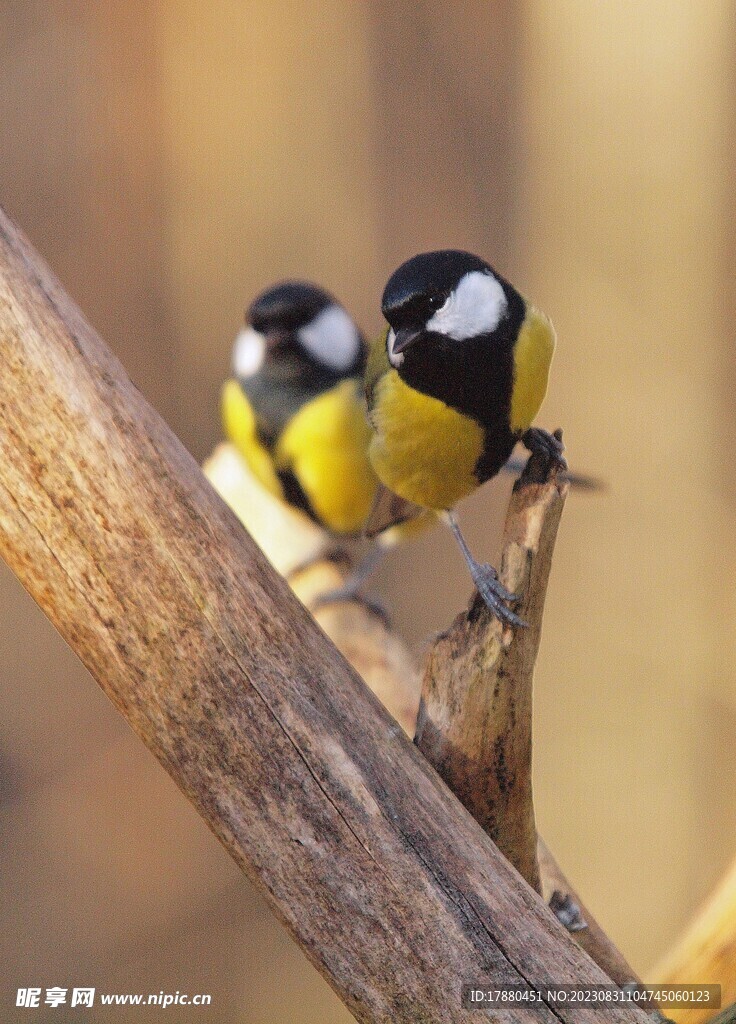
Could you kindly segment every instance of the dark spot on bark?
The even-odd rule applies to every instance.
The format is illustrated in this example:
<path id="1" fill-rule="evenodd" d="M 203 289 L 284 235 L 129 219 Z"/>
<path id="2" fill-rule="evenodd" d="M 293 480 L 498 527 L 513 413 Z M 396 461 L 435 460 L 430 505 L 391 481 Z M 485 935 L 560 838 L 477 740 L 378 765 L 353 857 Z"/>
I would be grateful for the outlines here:
<path id="1" fill-rule="evenodd" d="M 496 779 L 498 784 L 499 790 L 502 794 L 508 793 L 513 785 L 513 773 L 509 772 L 506 760 L 503 736 L 499 736 L 495 741 L 494 746 L 494 758 Z"/>

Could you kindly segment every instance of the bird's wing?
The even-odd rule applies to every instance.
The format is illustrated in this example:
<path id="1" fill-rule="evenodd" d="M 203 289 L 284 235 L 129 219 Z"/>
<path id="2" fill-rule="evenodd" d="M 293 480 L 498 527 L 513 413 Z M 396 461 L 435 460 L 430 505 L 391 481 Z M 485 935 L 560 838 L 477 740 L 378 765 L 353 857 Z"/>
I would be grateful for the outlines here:
<path id="1" fill-rule="evenodd" d="M 513 431 L 521 433 L 530 427 L 538 412 L 546 393 L 550 366 L 555 347 L 555 334 L 553 326 L 546 316 L 532 306 L 528 306 L 525 317 L 514 345 L 514 376 L 510 412 L 510 424 Z"/>
<path id="2" fill-rule="evenodd" d="M 398 496 L 379 482 L 372 508 L 364 527 L 364 533 L 366 537 L 371 538 L 392 527 L 418 517 L 426 515 L 427 510 Z"/>

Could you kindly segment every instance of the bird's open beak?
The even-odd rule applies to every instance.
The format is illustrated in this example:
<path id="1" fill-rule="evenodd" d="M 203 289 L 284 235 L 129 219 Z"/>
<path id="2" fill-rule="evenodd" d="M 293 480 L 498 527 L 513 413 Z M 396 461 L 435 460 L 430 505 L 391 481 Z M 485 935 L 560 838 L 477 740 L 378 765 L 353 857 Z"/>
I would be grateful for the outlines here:
<path id="1" fill-rule="evenodd" d="M 421 329 L 410 329 L 406 328 L 395 331 L 395 336 L 392 348 L 393 353 L 398 354 L 402 353 L 412 345 L 423 333 Z"/>

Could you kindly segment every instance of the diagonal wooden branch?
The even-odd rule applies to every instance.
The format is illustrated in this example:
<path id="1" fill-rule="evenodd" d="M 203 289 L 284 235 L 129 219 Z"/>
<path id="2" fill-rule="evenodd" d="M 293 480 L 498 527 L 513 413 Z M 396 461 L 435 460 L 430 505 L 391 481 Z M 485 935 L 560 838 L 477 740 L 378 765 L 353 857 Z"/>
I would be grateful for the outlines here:
<path id="1" fill-rule="evenodd" d="M 272 563 L 289 582 L 295 593 L 311 612 L 327 634 L 409 736 L 414 735 L 419 697 L 419 680 L 417 668 L 405 644 L 388 626 L 386 620 L 360 601 L 343 601 L 319 604 L 317 598 L 330 591 L 337 591 L 346 581 L 351 562 L 346 553 L 335 549 L 335 541 L 310 518 L 269 494 L 251 473 L 238 453 L 230 444 L 220 444 L 203 465 L 205 475 L 237 515 Z"/>
<path id="2" fill-rule="evenodd" d="M 713 1017 L 707 1018 L 700 1017 L 699 1019 L 710 1019 L 713 1024 L 736 1024 L 736 1003 L 732 1003 Z M 671 1019 L 679 1022 L 685 1019 L 684 1015 L 685 1011 L 677 1011 Z"/>
<path id="3" fill-rule="evenodd" d="M 476 1014 L 459 1007 L 463 981 L 597 983 L 606 980 L 455 799 L 304 609 L 205 479 L 197 465 L 136 389 L 13 224 L 0 213 L 0 552 L 140 737 L 145 742 L 359 1020 L 375 1022 L 475 1021 Z M 539 1019 L 594 1022 L 594 1009 L 554 1009 L 544 1004 Z M 642 1010 L 618 1006 L 608 1015 L 612 1021 L 645 1021 Z"/>
<path id="4" fill-rule="evenodd" d="M 458 616 L 448 631 L 440 635 L 427 658 L 415 742 L 448 785 L 527 881 L 556 905 L 560 917 L 575 926 L 575 938 L 616 983 L 625 984 L 637 976 L 599 926 L 581 915 L 579 900 L 546 847 L 538 843 L 532 793 L 532 693 L 534 668 L 540 641 L 544 605 L 556 536 L 569 487 L 537 456 L 532 456 L 513 492 L 506 518 L 502 551 L 501 578 L 506 588 L 524 595 L 518 611 L 529 627 L 512 633 L 491 615 L 477 595 L 468 612 Z"/>

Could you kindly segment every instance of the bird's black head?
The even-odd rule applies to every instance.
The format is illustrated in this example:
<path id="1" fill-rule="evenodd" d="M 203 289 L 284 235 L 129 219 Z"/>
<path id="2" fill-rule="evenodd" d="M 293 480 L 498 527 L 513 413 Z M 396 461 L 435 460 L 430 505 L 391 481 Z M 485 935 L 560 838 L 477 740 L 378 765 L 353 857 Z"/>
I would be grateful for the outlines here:
<path id="1" fill-rule="evenodd" d="M 392 275 L 386 285 L 382 299 L 382 311 L 390 325 L 396 329 L 408 324 L 425 323 L 444 303 L 465 275 L 474 272 L 493 274 L 491 267 L 484 261 L 471 253 L 458 250 L 443 250 L 418 254 L 403 263 Z"/>
<path id="2" fill-rule="evenodd" d="M 246 312 L 246 326 L 237 337 L 233 353 L 233 363 L 236 376 L 243 381 L 266 372 L 272 379 L 293 380 L 311 378 L 317 375 L 327 385 L 337 379 L 361 372 L 364 360 L 364 343 L 358 328 L 343 307 L 325 290 L 309 282 L 287 281 L 268 288 L 255 299 Z"/>
<path id="3" fill-rule="evenodd" d="M 523 318 L 524 300 L 488 263 L 473 254 L 458 250 L 441 250 L 417 255 L 400 266 L 390 278 L 383 293 L 382 310 L 391 328 L 388 338 L 388 352 L 390 361 L 398 370 L 407 360 L 414 361 L 420 352 L 423 360 L 429 356 L 428 349 L 435 350 L 438 357 L 457 355 L 458 343 L 499 335 L 499 340 L 508 333 L 506 329 L 510 320 L 516 322 L 517 329 Z"/>
<path id="4" fill-rule="evenodd" d="M 513 369 L 513 350 L 526 310 L 525 300 L 487 262 L 470 253 L 457 250 L 441 250 L 417 255 L 400 266 L 389 279 L 383 294 L 382 309 L 390 327 L 386 343 L 389 362 L 404 380 L 413 387 L 485 422 L 493 409 L 507 405 L 511 393 Z"/>
<path id="5" fill-rule="evenodd" d="M 294 332 L 311 321 L 321 312 L 332 304 L 336 304 L 332 296 L 322 288 L 309 282 L 287 281 L 268 288 L 255 298 L 246 312 L 246 321 L 257 331 L 265 335 L 273 331 Z"/>
<path id="6" fill-rule="evenodd" d="M 287 281 L 268 288 L 255 299 L 246 312 L 246 324 L 236 338 L 232 356 L 234 373 L 256 415 L 261 437 L 269 442 L 275 439 L 288 421 L 300 408 L 345 379 L 359 375 L 365 365 L 365 345 L 357 326 L 343 307 L 325 290 L 309 282 Z"/>

